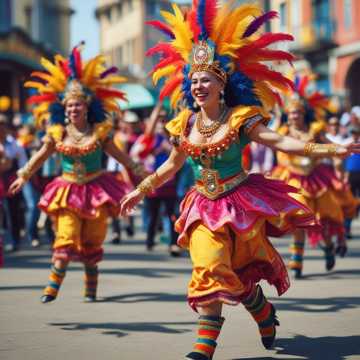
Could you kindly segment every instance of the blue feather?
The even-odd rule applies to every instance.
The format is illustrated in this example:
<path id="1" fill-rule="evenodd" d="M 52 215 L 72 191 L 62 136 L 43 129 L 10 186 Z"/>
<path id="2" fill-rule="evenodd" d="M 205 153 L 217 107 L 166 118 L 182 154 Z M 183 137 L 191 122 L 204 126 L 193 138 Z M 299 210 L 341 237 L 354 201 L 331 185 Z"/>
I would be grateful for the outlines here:
<path id="1" fill-rule="evenodd" d="M 70 77 L 70 79 L 75 79 L 77 78 L 77 74 L 75 62 L 75 58 L 73 52 L 70 54 L 69 61 Z"/>
<path id="2" fill-rule="evenodd" d="M 202 40 L 206 39 L 208 36 L 206 28 L 205 18 L 206 16 L 206 0 L 199 0 L 198 4 L 197 13 L 197 20 L 201 31 L 200 34 L 199 39 Z"/>
<path id="3" fill-rule="evenodd" d="M 54 125 L 55 124 L 65 125 L 65 110 L 64 106 L 60 103 L 59 102 L 55 102 L 51 104 L 49 108 L 50 116 L 50 123 Z"/>
<path id="4" fill-rule="evenodd" d="M 104 121 L 108 115 L 104 109 L 103 105 L 101 101 L 97 99 L 93 99 L 89 105 L 88 110 L 88 121 L 91 123 L 98 123 Z"/>

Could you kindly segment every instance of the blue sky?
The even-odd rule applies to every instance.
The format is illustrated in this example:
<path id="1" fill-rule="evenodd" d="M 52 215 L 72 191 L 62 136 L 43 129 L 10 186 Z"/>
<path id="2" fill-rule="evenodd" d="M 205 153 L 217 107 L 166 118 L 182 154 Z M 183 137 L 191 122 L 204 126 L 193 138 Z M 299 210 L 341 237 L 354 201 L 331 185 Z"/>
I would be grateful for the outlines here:
<path id="1" fill-rule="evenodd" d="M 94 14 L 97 4 L 97 0 L 70 0 L 70 5 L 73 10 L 75 10 L 75 14 L 72 15 L 71 24 L 71 31 L 70 40 L 71 48 L 77 44 L 82 40 L 85 40 L 86 44 L 85 48 L 82 54 L 84 59 L 87 59 L 96 55 L 99 53 L 99 26 Z"/>

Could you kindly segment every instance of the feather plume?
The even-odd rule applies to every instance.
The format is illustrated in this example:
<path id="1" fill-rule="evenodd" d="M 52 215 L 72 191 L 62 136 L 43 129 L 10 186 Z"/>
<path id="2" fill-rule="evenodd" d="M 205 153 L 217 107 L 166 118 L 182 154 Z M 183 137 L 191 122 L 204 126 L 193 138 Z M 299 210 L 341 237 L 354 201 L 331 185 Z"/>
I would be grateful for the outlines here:
<path id="1" fill-rule="evenodd" d="M 281 41 L 291 41 L 294 39 L 292 35 L 283 33 L 264 33 L 260 38 L 245 46 L 238 50 L 238 54 L 237 52 L 239 58 L 244 58 L 250 55 L 253 51 L 257 49 L 264 48 L 274 43 Z"/>
<path id="2" fill-rule="evenodd" d="M 97 66 L 105 61 L 105 57 L 103 55 L 99 55 L 89 61 L 86 65 L 83 71 L 83 76 L 82 80 L 84 83 L 84 84 L 88 86 L 90 83 L 92 78 L 93 78 L 96 71 L 96 68 Z"/>
<path id="3" fill-rule="evenodd" d="M 64 73 L 61 70 L 48 60 L 44 58 L 41 58 L 40 63 L 41 61 L 42 66 L 54 77 L 58 78 L 60 80 L 66 81 Z"/>
<path id="4" fill-rule="evenodd" d="M 176 4 L 172 4 L 174 14 L 164 11 L 161 12 L 162 15 L 172 29 L 174 34 L 175 38 L 172 42 L 172 46 L 181 54 L 183 58 L 187 61 L 190 53 L 192 49 L 192 35 L 191 30 L 188 23 L 184 21 L 184 18 L 182 12 Z"/>
<path id="5" fill-rule="evenodd" d="M 301 95 L 299 96 L 305 97 L 306 95 L 306 87 L 308 86 L 309 82 L 309 77 L 305 75 L 306 76 L 299 77 L 299 81 L 297 89 L 297 92 Z"/>
<path id="6" fill-rule="evenodd" d="M 193 40 L 196 44 L 198 42 L 201 30 L 198 23 L 197 22 L 197 14 L 196 9 L 197 11 L 197 0 L 193 0 L 193 5 L 191 10 L 187 13 L 187 17 L 186 18 L 188 22 L 193 35 Z"/>
<path id="7" fill-rule="evenodd" d="M 100 74 L 100 79 L 103 79 L 107 77 L 108 75 L 115 74 L 118 72 L 118 68 L 114 66 L 113 66 L 109 68 L 104 71 Z"/>
<path id="8" fill-rule="evenodd" d="M 294 60 L 295 60 L 295 56 L 288 52 L 279 50 L 261 49 L 257 49 L 252 53 L 245 59 L 240 59 L 247 63 L 251 62 L 266 61 L 288 61 L 291 65 Z"/>
<path id="9" fill-rule="evenodd" d="M 180 57 L 177 53 L 172 44 L 166 43 L 158 43 L 158 44 L 151 48 L 147 50 L 148 51 L 144 54 L 147 56 L 152 56 L 159 53 L 163 55 L 164 56 L 169 56 Z"/>
<path id="10" fill-rule="evenodd" d="M 169 79 L 165 84 L 161 91 L 159 96 L 160 100 L 162 100 L 166 97 L 170 95 L 176 88 L 177 87 L 181 85 L 182 81 L 182 75 L 180 76 L 174 77 Z"/>
<path id="11" fill-rule="evenodd" d="M 224 22 L 224 26 L 223 27 L 218 34 L 216 42 L 220 41 L 230 42 L 235 31 L 239 23 L 249 16 L 256 16 L 261 15 L 262 11 L 259 6 L 252 4 L 245 4 L 240 6 L 231 13 Z"/>
<path id="12" fill-rule="evenodd" d="M 33 81 L 28 81 L 24 83 L 24 87 L 29 88 L 34 88 L 38 90 L 39 92 L 43 92 L 46 88 L 47 87 L 43 84 L 39 82 Z"/>
<path id="13" fill-rule="evenodd" d="M 115 97 L 125 101 L 127 101 L 127 99 L 125 93 L 119 90 L 103 88 L 97 88 L 96 91 L 96 97 L 98 97 L 100 99 L 104 99 L 110 97 Z"/>
<path id="14" fill-rule="evenodd" d="M 160 31 L 164 34 L 168 36 L 170 39 L 174 39 L 175 37 L 170 27 L 162 22 L 157 20 L 152 20 L 154 21 L 146 21 L 145 24 L 155 27 L 156 29 Z"/>
<path id="15" fill-rule="evenodd" d="M 217 0 L 199 0 L 197 7 L 197 21 L 199 25 L 201 31 L 200 36 L 203 39 L 207 39 L 210 35 L 212 33 L 213 25 L 216 16 L 217 10 Z"/>
<path id="16" fill-rule="evenodd" d="M 263 24 L 272 19 L 278 16 L 278 13 L 275 11 L 269 11 L 264 14 L 258 17 L 252 21 L 246 30 L 243 35 L 243 37 L 248 37 L 255 33 Z"/>
<path id="17" fill-rule="evenodd" d="M 249 76 L 256 81 L 267 81 L 279 88 L 283 90 L 293 89 L 294 85 L 292 81 L 283 75 L 279 72 L 275 71 L 269 69 L 266 65 L 258 63 L 259 64 L 251 64 L 241 65 L 240 68 L 245 74 Z"/>
<path id="18" fill-rule="evenodd" d="M 40 103 L 45 101 L 50 102 L 52 102 L 56 100 L 56 94 L 50 93 L 43 93 L 45 94 L 38 95 L 34 95 L 29 98 L 28 97 L 27 103 L 30 104 Z"/>

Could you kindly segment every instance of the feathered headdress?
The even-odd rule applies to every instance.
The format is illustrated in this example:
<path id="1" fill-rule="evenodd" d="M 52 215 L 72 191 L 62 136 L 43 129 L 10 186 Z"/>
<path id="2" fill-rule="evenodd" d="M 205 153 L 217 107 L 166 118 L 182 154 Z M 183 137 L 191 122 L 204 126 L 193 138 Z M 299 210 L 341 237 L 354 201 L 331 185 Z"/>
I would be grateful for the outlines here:
<path id="1" fill-rule="evenodd" d="M 279 72 L 273 70 L 261 61 L 287 61 L 291 63 L 294 58 L 291 54 L 285 51 L 269 49 L 268 46 L 280 41 L 289 41 L 294 39 L 291 35 L 282 33 L 258 33 L 261 26 L 278 14 L 273 11 L 263 13 L 259 6 L 252 4 L 246 4 L 234 8 L 234 1 L 227 1 L 221 9 L 216 0 L 193 0 L 192 9 L 184 15 L 177 5 L 173 4 L 173 13 L 164 11 L 160 12 L 166 22 L 154 21 L 147 22 L 168 36 L 169 41 L 160 43 L 148 50 L 147 55 L 160 54 L 161 58 L 152 71 L 153 80 L 155 84 L 162 78 L 167 78 L 161 90 L 160 99 L 170 95 L 172 108 L 176 106 L 180 100 L 185 99 L 188 107 L 192 109 L 194 100 L 191 94 L 191 74 L 195 71 L 210 71 L 225 83 L 225 100 L 229 106 L 244 105 L 255 105 L 272 108 L 276 102 L 282 102 L 277 90 L 284 91 L 293 86 L 292 82 Z"/>
<path id="2" fill-rule="evenodd" d="M 318 120 L 324 120 L 328 112 L 332 112 L 333 110 L 331 106 L 330 99 L 324 95 L 324 94 L 317 90 L 313 91 L 310 90 L 311 84 L 316 77 L 316 75 L 312 73 L 301 74 L 297 73 L 299 74 L 294 74 L 294 82 L 295 86 L 293 90 L 287 94 L 287 100 L 286 111 L 288 112 L 294 109 L 300 110 L 305 114 L 309 121 Z"/>
<path id="3" fill-rule="evenodd" d="M 32 96 L 28 99 L 28 103 L 35 105 L 33 109 L 36 124 L 40 125 L 44 120 L 49 118 L 51 124 L 64 124 L 65 118 L 65 103 L 70 98 L 78 98 L 84 100 L 88 105 L 88 111 L 89 121 L 98 122 L 105 120 L 107 112 L 120 111 L 115 98 L 126 100 L 125 94 L 117 89 L 111 87 L 112 85 L 124 82 L 125 78 L 117 75 L 117 68 L 113 67 L 107 69 L 105 66 L 105 58 L 101 55 L 91 59 L 87 62 L 83 63 L 80 52 L 83 43 L 78 46 L 74 47 L 68 59 L 66 59 L 60 55 L 56 55 L 54 64 L 45 58 L 41 58 L 41 64 L 46 70 L 46 72 L 35 71 L 31 75 L 34 79 L 25 83 L 24 87 L 33 88 L 37 90 L 37 94 Z"/>

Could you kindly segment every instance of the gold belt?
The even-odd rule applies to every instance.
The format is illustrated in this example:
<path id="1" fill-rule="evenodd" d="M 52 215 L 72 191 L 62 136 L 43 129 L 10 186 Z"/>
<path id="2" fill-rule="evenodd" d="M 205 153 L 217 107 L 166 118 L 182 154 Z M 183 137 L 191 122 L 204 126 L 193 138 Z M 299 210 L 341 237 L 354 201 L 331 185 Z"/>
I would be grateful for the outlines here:
<path id="1" fill-rule="evenodd" d="M 197 191 L 201 193 L 211 200 L 213 200 L 217 198 L 223 194 L 231 190 L 244 181 L 247 177 L 247 173 L 243 171 L 235 176 L 227 179 L 220 180 L 219 176 L 218 171 L 209 169 L 203 169 L 201 172 L 201 180 L 196 181 L 195 187 Z"/>
<path id="2" fill-rule="evenodd" d="M 65 180 L 73 183 L 82 184 L 89 182 L 100 176 L 105 171 L 101 170 L 99 171 L 85 174 L 81 174 L 74 172 L 64 172 L 61 177 Z"/>

